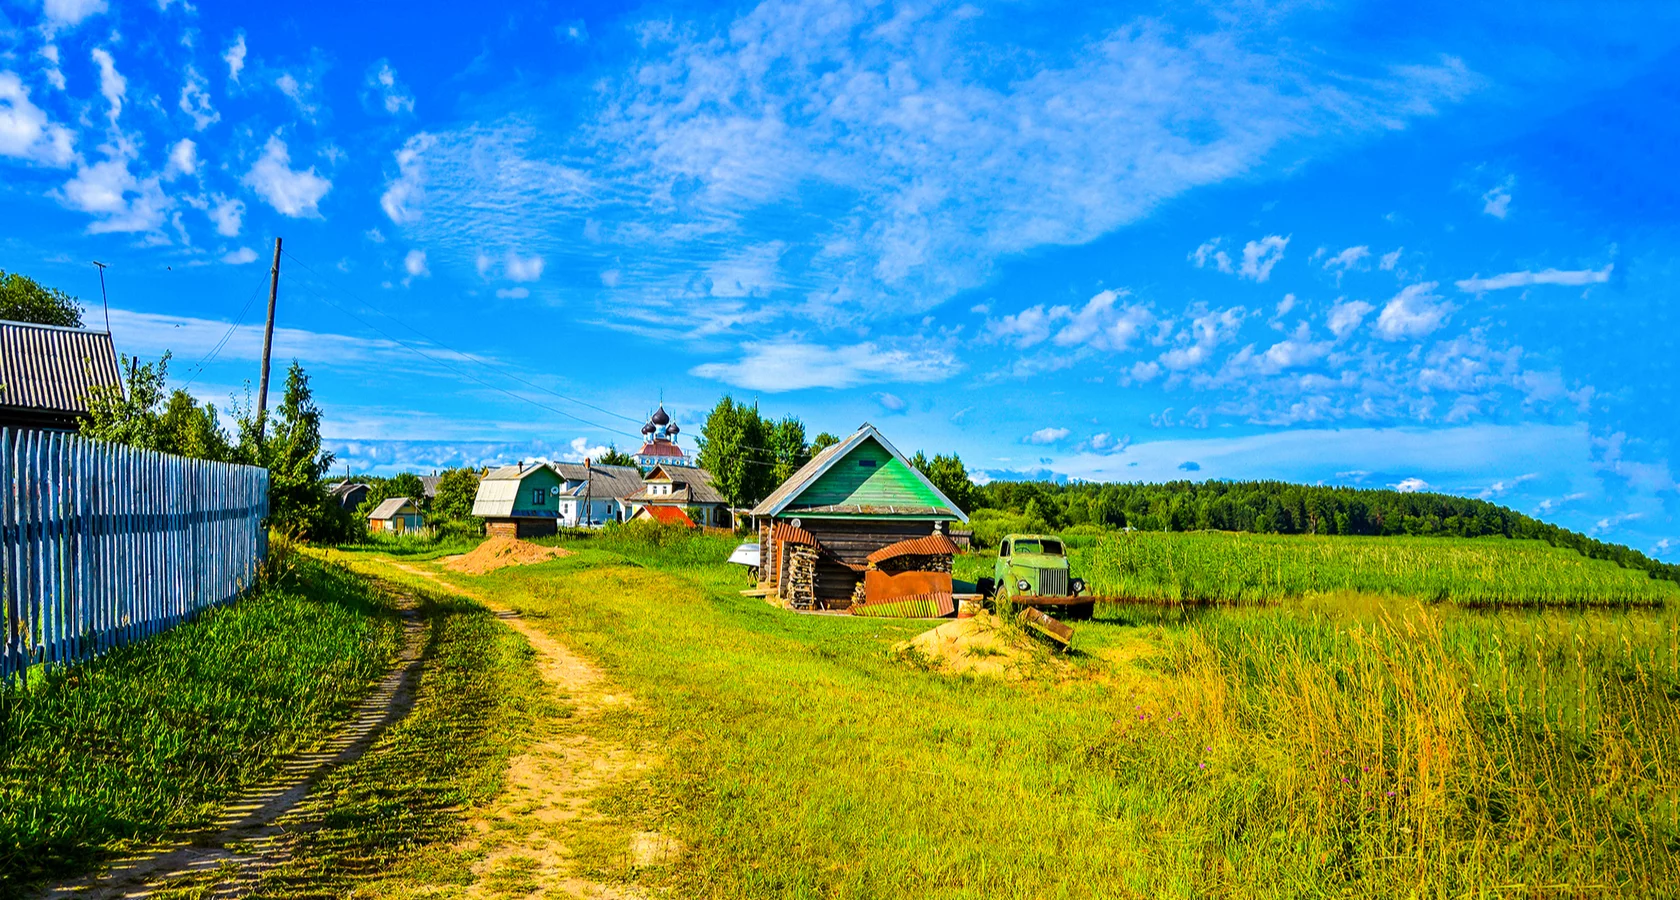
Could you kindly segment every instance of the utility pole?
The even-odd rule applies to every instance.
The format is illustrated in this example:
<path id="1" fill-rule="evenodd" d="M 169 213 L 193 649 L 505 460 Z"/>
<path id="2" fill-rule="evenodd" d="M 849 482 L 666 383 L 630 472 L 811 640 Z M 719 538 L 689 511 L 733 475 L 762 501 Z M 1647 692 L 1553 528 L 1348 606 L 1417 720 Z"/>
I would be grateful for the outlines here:
<path id="1" fill-rule="evenodd" d="M 98 268 L 101 282 L 102 302 L 106 327 L 106 334 L 110 333 L 108 302 L 106 295 L 106 288 L 104 276 L 104 271 L 107 265 L 98 261 L 93 261 L 93 264 Z"/>
<path id="2" fill-rule="evenodd" d="M 280 237 L 275 237 L 273 263 L 271 271 L 271 283 L 264 337 L 260 380 L 257 401 L 257 419 L 258 437 L 259 443 L 264 436 L 266 428 L 266 408 L 270 370 L 270 359 L 280 267 L 282 242 Z"/>

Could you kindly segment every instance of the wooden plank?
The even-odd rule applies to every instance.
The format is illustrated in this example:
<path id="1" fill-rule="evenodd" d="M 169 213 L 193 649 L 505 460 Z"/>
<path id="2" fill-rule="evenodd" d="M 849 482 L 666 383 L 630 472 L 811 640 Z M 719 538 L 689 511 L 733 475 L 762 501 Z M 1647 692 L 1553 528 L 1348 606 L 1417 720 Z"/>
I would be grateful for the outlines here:
<path id="1" fill-rule="evenodd" d="M 1064 650 L 1070 647 L 1074 629 L 1035 608 L 1026 608 L 1020 613 L 1019 620 L 1025 626 L 1060 644 Z"/>

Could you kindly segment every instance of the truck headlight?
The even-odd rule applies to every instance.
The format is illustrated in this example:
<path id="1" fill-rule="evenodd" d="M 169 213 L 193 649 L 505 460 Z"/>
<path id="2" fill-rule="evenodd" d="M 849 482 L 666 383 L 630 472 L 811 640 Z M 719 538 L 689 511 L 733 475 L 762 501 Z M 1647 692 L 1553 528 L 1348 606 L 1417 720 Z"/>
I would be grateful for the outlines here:
<path id="1" fill-rule="evenodd" d="M 1086 589 L 1086 585 L 1082 578 L 1074 578 L 1071 582 L 1072 593 L 1076 596 L 1083 594 Z"/>
<path id="2" fill-rule="evenodd" d="M 1019 579 L 1017 582 L 1017 587 L 1022 591 L 1028 591 L 1032 589 L 1031 583 L 1025 579 Z"/>

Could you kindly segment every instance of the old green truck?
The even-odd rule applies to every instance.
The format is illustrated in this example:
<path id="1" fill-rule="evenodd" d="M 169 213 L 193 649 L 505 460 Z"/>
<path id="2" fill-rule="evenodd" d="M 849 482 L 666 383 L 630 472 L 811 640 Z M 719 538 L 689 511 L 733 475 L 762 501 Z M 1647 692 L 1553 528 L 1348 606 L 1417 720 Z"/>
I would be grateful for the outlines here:
<path id="1" fill-rule="evenodd" d="M 1088 595 L 1084 581 L 1072 576 L 1064 542 L 1055 535 L 1011 534 L 1002 538 L 991 584 L 981 583 L 982 593 L 990 593 L 994 602 L 1003 601 L 1019 606 L 1033 607 L 1064 615 L 1088 615 L 1094 606 L 1094 598 Z"/>

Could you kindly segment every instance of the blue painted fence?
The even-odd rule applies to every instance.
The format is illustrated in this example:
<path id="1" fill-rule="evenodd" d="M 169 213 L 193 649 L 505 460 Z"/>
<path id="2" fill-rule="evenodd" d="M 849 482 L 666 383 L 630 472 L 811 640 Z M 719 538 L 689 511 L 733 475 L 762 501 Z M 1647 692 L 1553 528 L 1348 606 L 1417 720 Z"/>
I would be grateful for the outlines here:
<path id="1" fill-rule="evenodd" d="M 60 433 L 0 429 L 0 579 L 3 583 L 4 643 L 0 647 L 0 684 L 36 665 L 63 665 L 166 630 L 208 607 L 234 599 L 251 583 L 267 551 L 268 471 L 262 468 L 203 461 L 98 442 Z"/>

